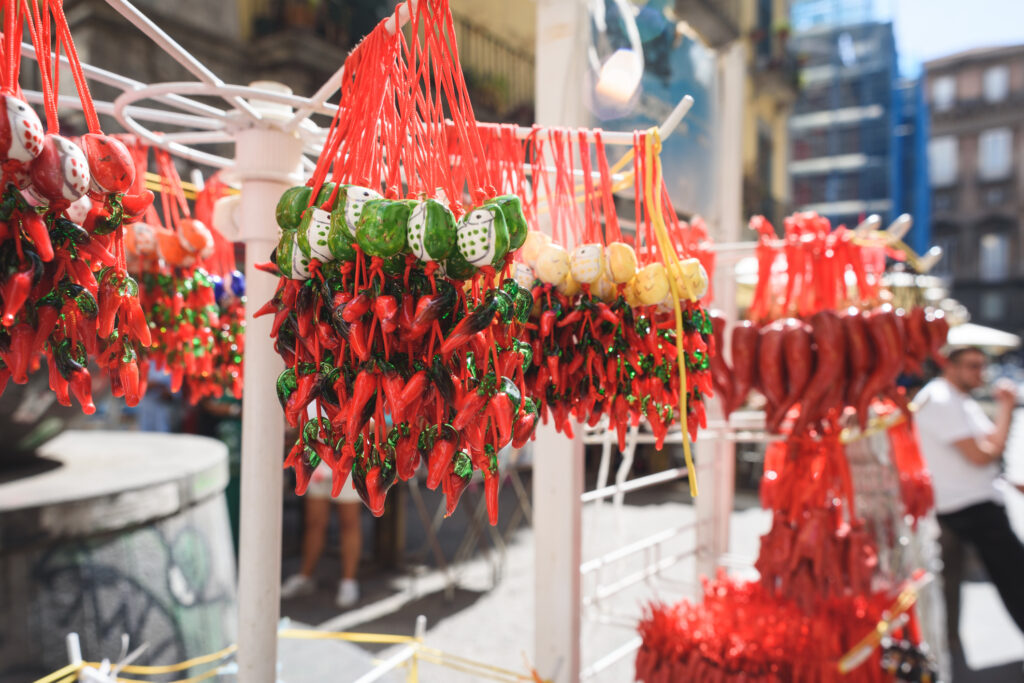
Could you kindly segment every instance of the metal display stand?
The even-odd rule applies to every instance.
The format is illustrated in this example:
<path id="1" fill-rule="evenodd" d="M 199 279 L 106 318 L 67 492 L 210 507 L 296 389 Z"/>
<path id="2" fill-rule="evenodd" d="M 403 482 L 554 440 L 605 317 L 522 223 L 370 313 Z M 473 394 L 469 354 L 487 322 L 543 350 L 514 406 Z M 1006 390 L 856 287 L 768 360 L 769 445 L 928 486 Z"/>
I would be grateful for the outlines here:
<path id="1" fill-rule="evenodd" d="M 85 76 L 123 91 L 113 102 L 95 101 L 96 112 L 110 116 L 149 145 L 163 149 L 187 161 L 226 170 L 226 178 L 240 186 L 241 196 L 231 225 L 219 226 L 229 239 L 246 243 L 246 275 L 249 301 L 269 301 L 277 284 L 273 277 L 254 268 L 275 246 L 279 232 L 273 214 L 277 199 L 287 187 L 303 182 L 321 149 L 327 131 L 310 120 L 313 115 L 333 116 L 338 107 L 326 103 L 340 88 L 343 66 L 311 97 L 297 96 L 280 83 L 260 82 L 245 86 L 225 83 L 127 0 L 106 1 L 198 80 L 147 84 L 84 64 Z M 253 319 L 254 306 L 245 312 L 248 337 L 244 357 L 246 394 L 243 406 L 239 574 L 238 678 L 249 683 L 270 683 L 275 680 L 280 588 L 280 562 L 283 425 L 273 383 L 283 366 L 270 341 L 270 319 Z M 550 556 L 537 562 L 539 570 L 555 562 L 565 570 L 544 575 L 546 587 L 538 585 L 538 617 L 558 629 L 561 620 L 551 618 L 551 610 L 578 607 L 579 554 L 570 551 L 576 545 L 559 542 L 549 545 Z M 570 501 L 578 501 L 582 491 L 582 441 L 575 441 L 571 457 L 539 457 L 534 461 L 544 463 L 534 481 L 548 482 L 551 491 L 539 497 L 536 513 L 544 520 L 562 519 L 561 510 L 549 508 L 551 501 L 564 500 L 564 483 L 576 487 Z M 578 637 L 574 648 L 563 648 L 578 631 L 578 608 L 575 627 L 547 640 L 536 654 L 538 663 L 575 655 L 575 664 L 562 670 L 578 672 Z M 660 128 L 661 139 L 668 138 L 694 102 L 688 95 L 681 100 Z M 406 23 L 418 0 L 407 0 L 386 23 L 390 31 Z M 603 132 L 604 144 L 633 145 L 632 132 Z M 204 151 L 197 146 L 235 144 L 233 159 Z M 223 99 L 227 108 L 218 108 L 194 98 L 211 96 Z M 578 541 L 578 504 L 577 519 L 563 529 Z M 42 92 L 24 91 L 28 102 L 42 103 Z M 561 584 L 562 575 L 575 576 L 575 592 Z M 81 108 L 77 98 L 62 98 L 60 107 Z M 531 128 L 518 128 L 520 138 L 538 134 Z M 35 58 L 32 45 L 22 46 L 24 56 Z M 180 130 L 157 133 L 149 125 Z M 557 599 L 541 600 L 544 589 Z M 146 100 L 164 107 L 144 106 Z M 540 528 L 554 530 L 547 522 Z"/>

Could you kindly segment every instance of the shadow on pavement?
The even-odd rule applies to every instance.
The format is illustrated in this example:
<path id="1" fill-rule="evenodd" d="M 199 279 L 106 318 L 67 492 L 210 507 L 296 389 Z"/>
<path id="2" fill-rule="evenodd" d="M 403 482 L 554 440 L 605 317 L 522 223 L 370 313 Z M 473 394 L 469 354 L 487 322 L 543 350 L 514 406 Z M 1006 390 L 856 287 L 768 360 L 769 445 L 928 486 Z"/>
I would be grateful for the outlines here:
<path id="1" fill-rule="evenodd" d="M 1018 661 L 1003 665 L 976 670 L 968 669 L 964 661 L 955 661 L 953 681 L 957 683 L 1021 683 L 1024 679 L 1024 661 Z"/>

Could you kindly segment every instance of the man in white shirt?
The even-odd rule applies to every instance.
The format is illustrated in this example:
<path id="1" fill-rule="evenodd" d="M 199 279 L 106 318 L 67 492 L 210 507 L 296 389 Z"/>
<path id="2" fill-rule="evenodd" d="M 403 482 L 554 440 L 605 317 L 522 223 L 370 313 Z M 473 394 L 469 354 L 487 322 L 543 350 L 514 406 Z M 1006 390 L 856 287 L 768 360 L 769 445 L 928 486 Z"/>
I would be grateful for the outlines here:
<path id="1" fill-rule="evenodd" d="M 934 488 L 936 507 L 941 528 L 950 645 L 958 649 L 959 588 L 963 559 L 957 548 L 960 543 L 974 545 L 1007 610 L 1024 633 L 1024 545 L 1012 530 L 1003 503 L 1002 493 L 996 483 L 1001 475 L 1000 462 L 1006 445 L 1017 393 L 1011 382 L 997 383 L 992 394 L 997 406 L 994 424 L 969 394 L 982 386 L 987 359 L 981 350 L 969 347 L 956 349 L 949 354 L 942 376 L 933 380 L 920 391 L 914 401 L 920 406 L 916 416 L 922 451 L 930 470 Z"/>

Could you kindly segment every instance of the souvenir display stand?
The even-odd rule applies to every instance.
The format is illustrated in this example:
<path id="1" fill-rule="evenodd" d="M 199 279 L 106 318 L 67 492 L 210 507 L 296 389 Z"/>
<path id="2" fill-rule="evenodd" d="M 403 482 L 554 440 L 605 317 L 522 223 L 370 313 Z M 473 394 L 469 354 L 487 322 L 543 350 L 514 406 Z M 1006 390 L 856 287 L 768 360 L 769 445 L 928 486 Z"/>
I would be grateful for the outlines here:
<path id="1" fill-rule="evenodd" d="M 213 218 L 226 239 L 246 244 L 245 274 L 250 305 L 245 312 L 244 382 L 247 390 L 242 417 L 242 477 L 237 678 L 248 683 L 271 683 L 276 677 L 281 568 L 282 476 L 280 455 L 284 434 L 275 380 L 285 367 L 271 343 L 274 316 L 254 317 L 259 304 L 275 299 L 277 282 L 258 265 L 277 247 L 280 231 L 274 217 L 279 198 L 291 187 L 302 183 L 317 166 L 316 159 L 331 144 L 331 130 L 314 122 L 313 117 L 335 117 L 339 107 L 327 103 L 343 85 L 344 66 L 311 97 L 296 96 L 281 84 L 261 82 L 246 86 L 226 84 L 127 1 L 106 1 L 195 77 L 197 81 L 145 84 L 83 64 L 85 77 L 123 90 L 113 102 L 95 102 L 96 112 L 109 115 L 145 143 L 197 164 L 223 169 L 225 180 L 240 187 L 239 195 L 218 205 Z M 649 440 L 684 444 L 689 453 L 688 430 L 678 428 L 655 440 L 633 426 L 619 442 L 624 458 L 611 484 L 612 429 L 600 426 L 587 437 L 581 427 L 570 441 L 553 430 L 539 430 L 535 444 L 533 513 L 535 521 L 535 647 L 532 662 L 546 681 L 590 680 L 638 649 L 639 637 L 609 648 L 585 666 L 581 659 L 582 622 L 622 625 L 640 616 L 603 609 L 609 600 L 678 566 L 686 567 L 685 594 L 695 595 L 700 576 L 713 576 L 727 552 L 734 479 L 733 442 L 769 440 L 762 414 L 737 413 L 725 420 L 718 400 L 711 402 L 707 429 L 696 443 L 696 472 L 682 466 L 626 481 L 637 445 Z M 693 521 L 657 532 L 583 560 L 582 506 L 612 498 L 618 505 L 626 493 L 684 478 L 700 480 Z M 582 24 L 577 3 L 538 3 L 538 27 L 562 27 L 565 31 L 538 31 L 537 63 L 546 76 L 538 79 L 537 107 L 539 123 L 548 126 L 580 124 L 581 112 L 568 107 L 561 84 L 571 82 L 579 65 L 572 55 Z M 725 135 L 715 167 L 718 189 L 711 230 L 720 243 L 714 289 L 727 321 L 737 320 L 734 263 L 757 249 L 757 243 L 742 243 L 740 135 Z M 719 96 L 724 130 L 740 130 L 745 71 L 742 47 L 733 47 L 721 55 Z M 596 490 L 583 491 L 583 447 L 586 440 L 603 445 Z M 579 131 L 580 144 L 637 146 L 639 133 Z M 672 134 L 694 101 L 686 95 L 652 138 L 663 140 Z M 407 0 L 383 26 L 392 34 L 417 15 L 417 0 Z M 514 135 L 521 140 L 560 135 L 552 128 L 517 128 Z M 233 159 L 200 150 L 202 145 L 234 143 Z M 587 184 L 609 179 L 586 166 L 571 172 Z M 629 572 L 612 569 L 619 563 L 642 556 L 643 564 Z M 194 98 L 221 97 L 227 108 L 217 108 Z M 694 541 L 687 551 L 668 549 L 681 538 Z M 556 173 L 541 160 L 529 173 Z M 29 102 L 44 102 L 44 93 L 24 92 Z M 398 663 L 394 661 L 364 679 L 370 681 Z M 676 295 L 675 309 L 681 333 L 680 298 Z M 32 46 L 24 45 L 23 55 L 35 56 Z M 668 278 L 676 294 L 674 275 Z"/>
<path id="2" fill-rule="evenodd" d="M 224 83 L 128 1 L 112 0 L 108 3 L 194 76 L 197 81 L 145 84 L 99 68 L 82 65 L 85 77 L 123 90 L 113 102 L 95 102 L 96 112 L 111 116 L 141 140 L 187 161 L 224 170 L 226 179 L 241 188 L 237 199 L 215 220 L 227 238 L 247 244 L 246 275 L 249 301 L 267 301 L 274 295 L 274 282 L 254 268 L 276 245 L 279 230 L 273 218 L 277 200 L 286 189 L 301 182 L 314 165 L 311 158 L 321 151 L 327 131 L 311 121 L 313 115 L 333 116 L 337 107 L 326 103 L 340 87 L 343 67 L 311 98 L 295 96 L 284 85 L 262 82 L 244 86 Z M 238 677 L 245 681 L 274 681 L 279 607 L 281 508 L 281 472 L 277 452 L 284 436 L 273 382 L 283 365 L 269 344 L 271 320 L 254 318 L 251 306 L 246 311 L 245 383 L 250 387 L 243 405 L 243 453 L 239 593 Z M 668 137 L 693 103 L 685 96 L 659 130 L 662 138 Z M 554 482 L 556 487 L 538 499 L 565 499 L 564 478 L 540 472 L 536 480 Z M 232 159 L 201 150 L 200 145 L 234 143 L 235 154 Z M 408 4 L 401 4 L 387 24 L 392 31 L 409 20 Z M 633 133 L 604 133 L 605 144 L 634 145 Z M 223 99 L 228 108 L 215 107 L 194 98 L 211 96 Z M 43 103 L 44 93 L 24 91 L 27 101 Z M 542 610 L 538 610 L 537 623 L 555 623 Z M 543 589 L 563 590 L 550 577 Z M 35 57 L 33 46 L 24 44 L 23 55 Z M 536 132 L 522 127 L 517 133 L 522 139 Z M 81 107 L 76 101 L 64 99 L 60 106 Z M 561 458 L 544 458 L 545 463 L 557 463 Z M 147 101 L 158 103 L 162 108 L 145 105 Z M 155 129 L 181 129 L 157 133 Z"/>

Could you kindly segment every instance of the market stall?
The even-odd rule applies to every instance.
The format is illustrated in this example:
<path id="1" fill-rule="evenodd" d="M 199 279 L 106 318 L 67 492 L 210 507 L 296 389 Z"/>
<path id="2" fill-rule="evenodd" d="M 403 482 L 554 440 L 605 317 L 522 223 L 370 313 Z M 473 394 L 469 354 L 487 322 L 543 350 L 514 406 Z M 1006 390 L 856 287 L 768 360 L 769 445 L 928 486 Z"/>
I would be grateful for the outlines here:
<path id="1" fill-rule="evenodd" d="M 125 0 L 108 1 L 199 79 L 151 86 L 79 64 L 60 3 L 5 6 L 4 76 L 7 129 L 2 381 L 24 382 L 44 359 L 60 402 L 93 410 L 89 366 L 100 368 L 129 405 L 144 394 L 149 363 L 167 368 L 195 399 L 244 389 L 238 679 L 273 681 L 279 625 L 280 447 L 285 422 L 298 429 L 284 462 L 295 474 L 300 495 L 319 466 L 330 470 L 335 492 L 352 485 L 373 514 L 382 515 L 389 488 L 409 479 L 445 493 L 446 515 L 475 475 L 483 478 L 486 517 L 498 523 L 498 451 L 523 446 L 541 424 L 575 442 L 569 453 L 547 452 L 535 475 L 536 514 L 555 522 L 538 527 L 537 666 L 543 676 L 574 680 L 601 672 L 601 661 L 580 672 L 580 610 L 693 556 L 692 576 L 713 574 L 727 539 L 732 460 L 714 446 L 731 443 L 741 426 L 727 421 L 755 387 L 758 438 L 785 434 L 764 504 L 778 516 L 760 551 L 761 583 L 717 582 L 697 620 L 749 603 L 786 629 L 834 615 L 848 625 L 842 644 L 872 628 L 914 576 L 874 585 L 876 545 L 857 513 L 841 440 L 849 419 L 863 432 L 875 414 L 910 410 L 896 378 L 936 355 L 948 328 L 941 312 L 889 305 L 881 280 L 887 257 L 926 267 L 899 242 L 903 223 L 887 232 L 831 226 L 813 213 L 789 219 L 778 237 L 762 217 L 751 226 L 758 232 L 756 288 L 746 321 L 737 320 L 731 274 L 715 280 L 716 254 L 751 246 L 714 246 L 699 222 L 681 221 L 662 178 L 661 143 L 688 112 L 692 98 L 683 98 L 660 128 L 627 133 L 478 124 L 471 108 L 446 0 L 410 0 L 366 37 L 333 77 L 311 99 L 293 95 L 285 86 L 225 84 Z M 585 503 L 685 477 L 698 509 L 695 525 L 664 532 L 581 564 L 579 509 Z M 691 657 L 681 663 L 651 645 L 652 619 L 661 638 L 689 638 L 662 612 L 643 622 L 636 676 L 668 681 L 679 669 L 743 673 L 743 661 L 778 673 L 793 652 L 765 659 Z M 612 438 L 629 462 L 640 423 L 660 449 L 669 439 L 680 445 L 685 464 L 651 477 L 608 484 Z M 580 576 L 684 534 L 697 540 L 693 552 L 657 558 L 630 579 L 597 585 L 589 598 L 580 593 Z M 910 431 L 893 437 L 909 515 L 921 516 L 929 508 L 926 478 Z M 225 170 L 191 210 L 170 155 Z M 583 493 L 580 432 L 585 424 L 606 436 L 597 491 Z M 79 143 L 58 136 L 58 105 L 82 108 L 90 131 Z M 838 677 L 849 662 L 839 644 L 817 650 L 815 676 Z M 34 56 L 44 90 L 19 96 L 17 55 Z M 78 88 L 79 102 L 59 101 L 54 74 L 67 62 Z M 635 206 L 635 231 L 619 227 L 614 194 L 629 189 Z M 89 77 L 123 90 L 113 103 L 92 102 Z M 111 114 L 135 137 L 108 137 L 99 128 L 97 112 Z M 890 680 L 872 643 L 863 680 Z M 234 272 L 230 241 L 245 242 L 245 273 Z M 197 145 L 235 143 L 233 160 L 196 149 Z M 707 312 L 713 280 L 728 310 L 722 317 Z M 152 150 L 161 211 L 145 183 Z M 736 217 L 739 197 L 723 192 L 724 214 Z M 42 101 L 48 132 L 25 101 Z M 635 639 L 602 661 L 627 656 L 640 645 Z M 217 96 L 229 110 L 212 107 L 196 97 Z M 24 19 L 33 39 L 22 48 L 19 33 Z"/>

